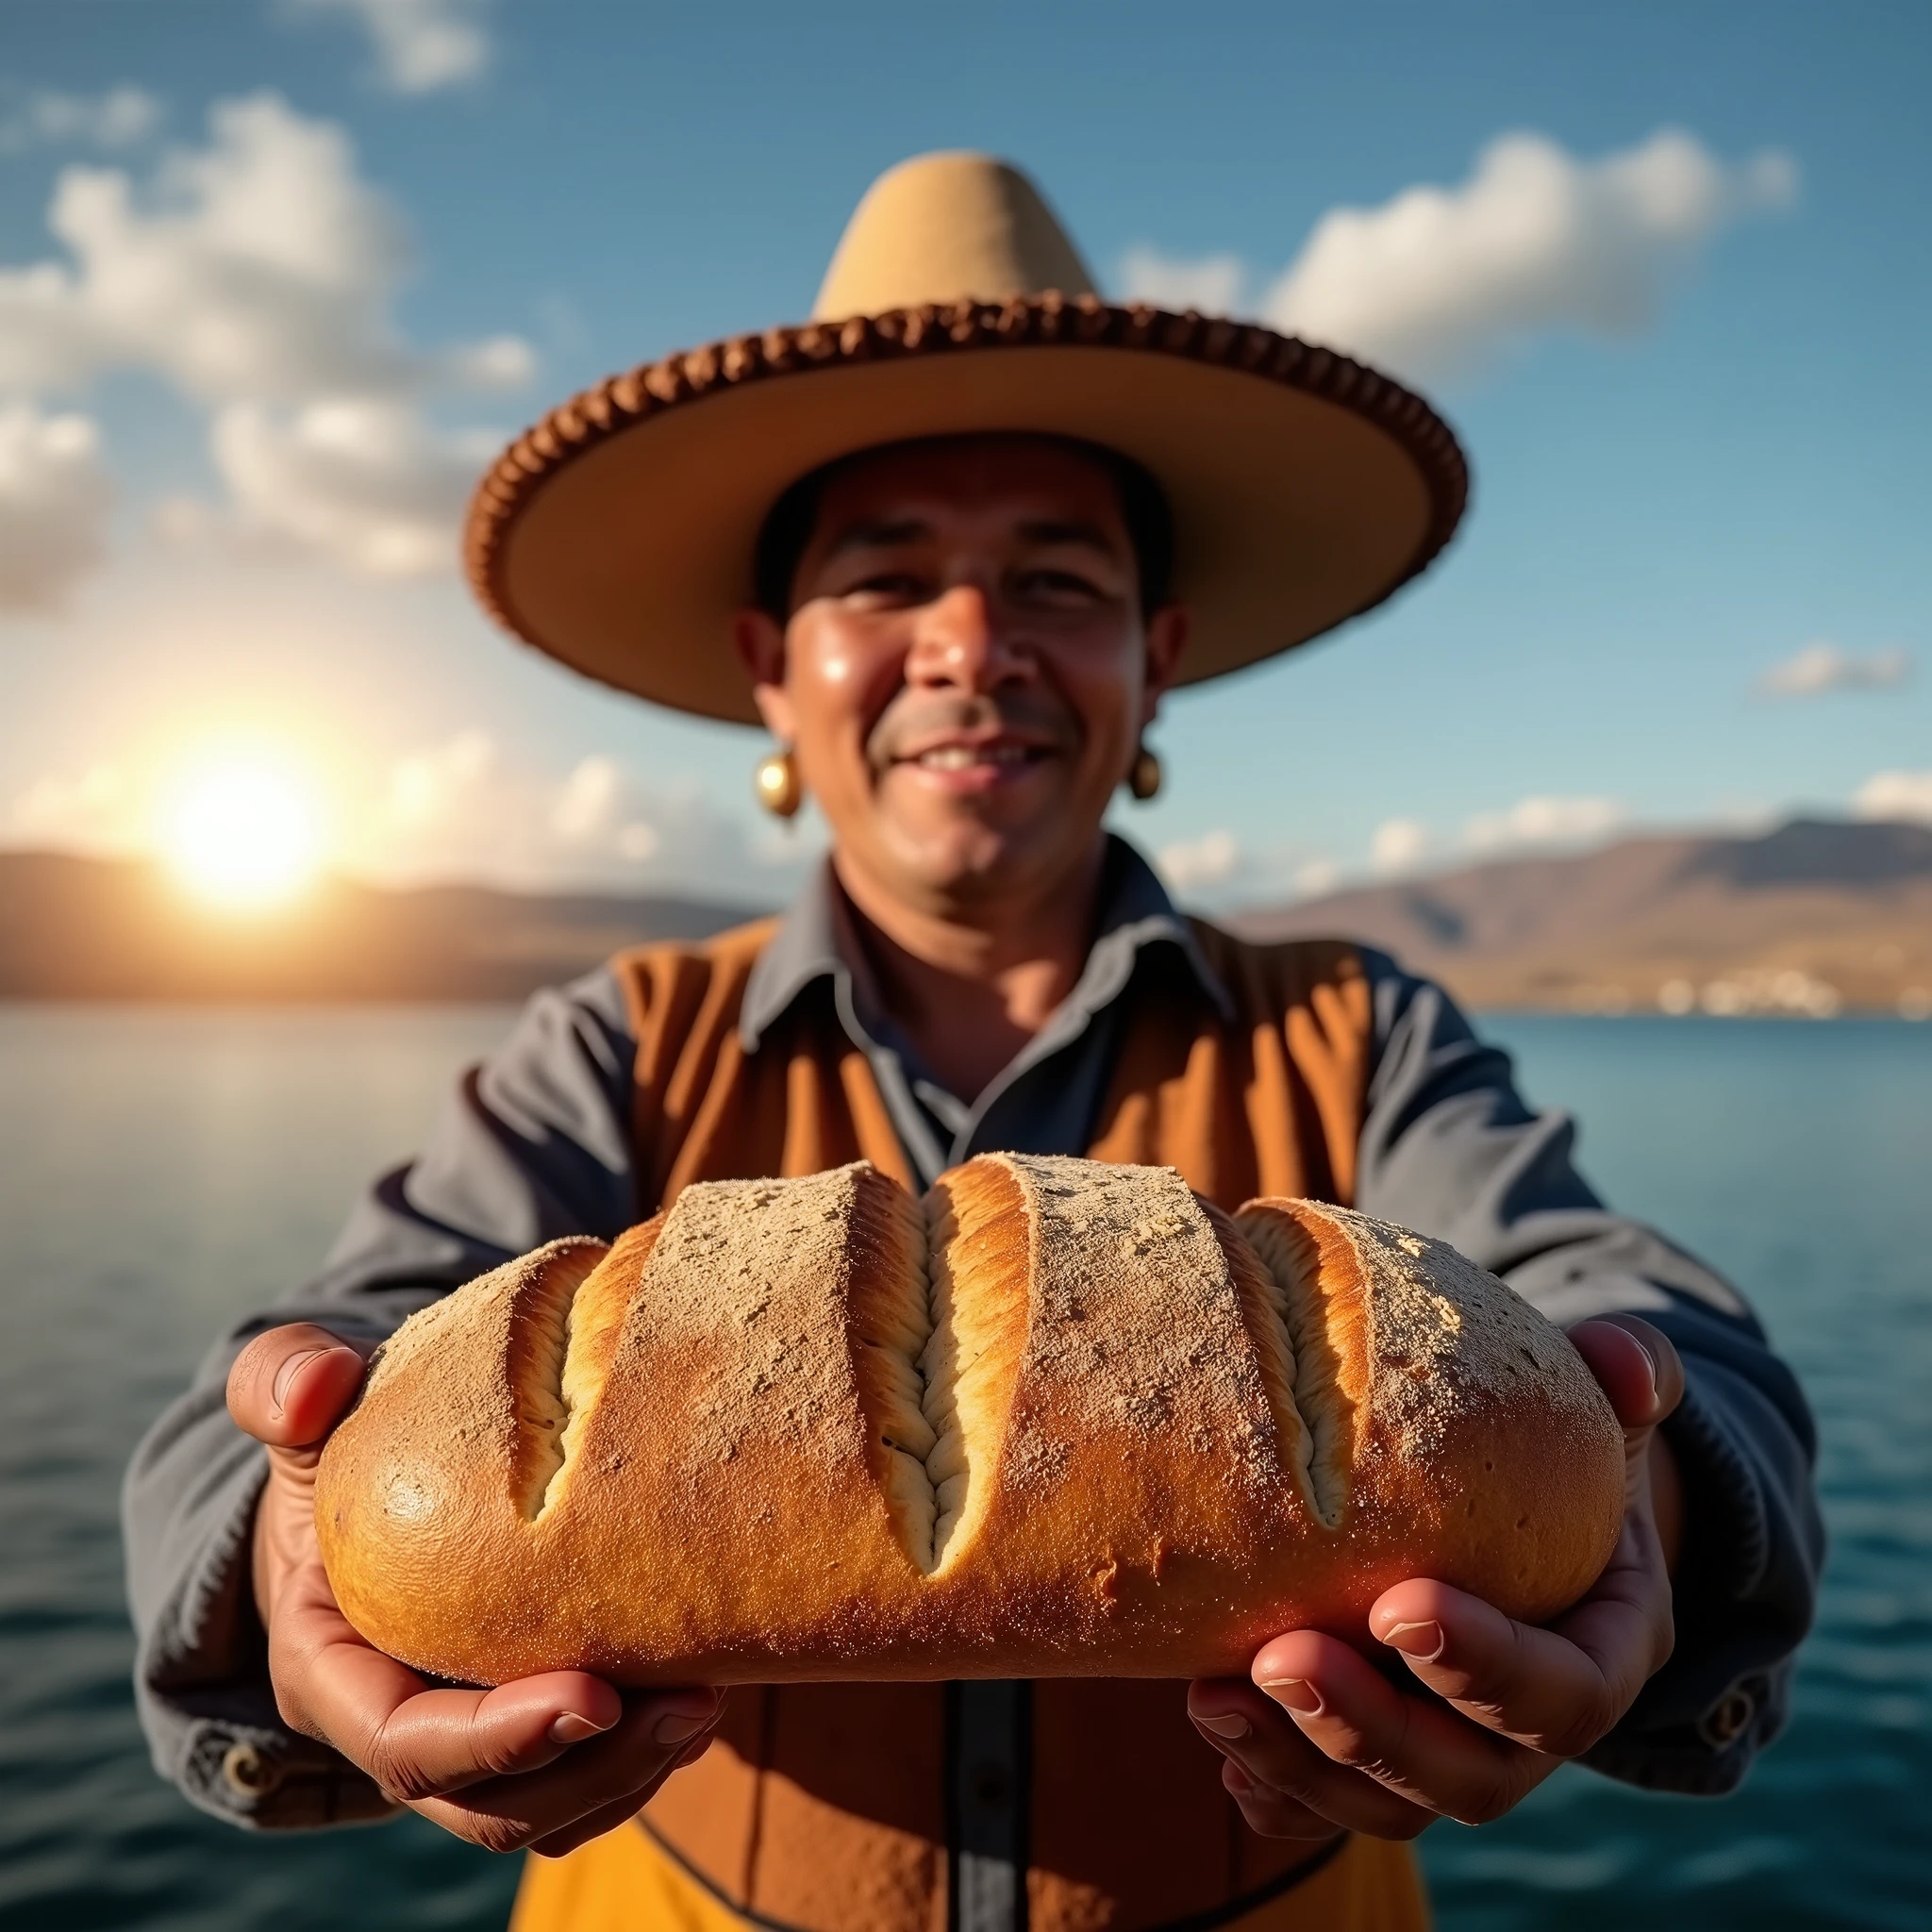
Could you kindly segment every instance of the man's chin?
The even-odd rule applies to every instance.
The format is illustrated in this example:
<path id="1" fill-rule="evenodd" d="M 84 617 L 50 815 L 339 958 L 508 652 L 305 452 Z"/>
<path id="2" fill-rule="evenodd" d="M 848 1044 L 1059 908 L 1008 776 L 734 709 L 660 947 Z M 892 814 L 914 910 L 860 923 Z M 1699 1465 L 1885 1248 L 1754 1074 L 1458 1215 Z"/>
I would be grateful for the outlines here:
<path id="1" fill-rule="evenodd" d="M 961 909 L 992 904 L 1016 895 L 1028 895 L 1077 873 L 1092 839 L 1070 851 L 1064 817 L 1052 823 L 1006 827 L 976 819 L 940 827 L 898 828 L 885 841 L 886 871 L 898 891 L 931 907 L 957 906 Z"/>

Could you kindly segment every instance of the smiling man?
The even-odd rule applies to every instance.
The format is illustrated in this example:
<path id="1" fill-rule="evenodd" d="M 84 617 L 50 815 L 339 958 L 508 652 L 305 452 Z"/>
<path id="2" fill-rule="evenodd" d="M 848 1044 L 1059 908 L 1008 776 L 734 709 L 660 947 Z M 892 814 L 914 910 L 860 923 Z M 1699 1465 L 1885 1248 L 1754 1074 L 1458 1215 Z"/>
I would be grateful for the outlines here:
<path id="1" fill-rule="evenodd" d="M 812 796 L 833 834 L 828 864 L 786 916 L 698 946 L 646 948 L 532 1006 L 504 1051 L 466 1082 L 423 1158 L 377 1183 L 316 1283 L 233 1333 L 138 1456 L 127 1502 L 142 1708 L 160 1764 L 199 1804 L 256 1826 L 308 1826 L 409 1807 L 480 1844 L 535 1849 L 517 1907 L 520 1932 L 774 1926 L 817 1932 L 1086 1932 L 1086 1928 L 1412 1928 L 1427 1918 L 1409 1842 L 1437 1818 L 1493 1819 L 1570 1758 L 1660 1789 L 1725 1790 L 1782 1723 L 1790 1652 L 1807 1625 L 1819 1551 L 1806 1407 L 1736 1292 L 1658 1236 L 1607 1210 L 1571 1166 L 1568 1122 L 1532 1113 L 1441 990 L 1343 941 L 1255 948 L 1176 912 L 1141 857 L 1101 826 L 1117 789 L 1151 795 L 1160 772 L 1142 737 L 1170 688 L 1283 651 L 1389 594 L 1445 542 L 1463 500 L 1455 440 L 1419 399 L 1353 365 L 1253 328 L 1107 308 L 1024 179 L 977 157 L 929 157 L 884 178 L 848 229 L 813 325 L 674 358 L 578 398 L 513 448 L 478 494 L 470 557 L 482 596 L 532 643 L 645 697 L 769 727 L 758 793 L 782 814 Z M 700 1179 L 809 1173 L 862 1156 L 913 1186 L 991 1148 L 1166 1163 L 1225 1208 L 1263 1191 L 1340 1200 L 1446 1238 L 1566 1324 L 1626 1426 L 1625 1533 L 1592 1592 L 1549 1629 L 1530 1629 L 1425 1576 L 1389 1590 L 1360 1633 L 1283 1630 L 1238 1681 L 829 1685 L 640 1694 L 564 1672 L 482 1692 L 426 1684 L 348 1628 L 317 1561 L 310 1506 L 314 1462 L 379 1340 L 414 1308 L 515 1253 L 570 1232 L 612 1236 Z"/>
<path id="2" fill-rule="evenodd" d="M 1100 450 L 1063 441 L 1005 435 L 914 442 L 845 460 L 788 491 L 768 525 L 758 570 L 762 606 L 737 615 L 737 641 L 761 714 L 837 833 L 834 867 L 842 894 L 866 928 L 887 1008 L 921 1046 L 921 1061 L 948 1093 L 977 1096 L 1045 1027 L 1084 965 L 1108 848 L 1098 826 L 1181 656 L 1187 613 L 1168 597 L 1164 514 L 1151 482 Z"/>

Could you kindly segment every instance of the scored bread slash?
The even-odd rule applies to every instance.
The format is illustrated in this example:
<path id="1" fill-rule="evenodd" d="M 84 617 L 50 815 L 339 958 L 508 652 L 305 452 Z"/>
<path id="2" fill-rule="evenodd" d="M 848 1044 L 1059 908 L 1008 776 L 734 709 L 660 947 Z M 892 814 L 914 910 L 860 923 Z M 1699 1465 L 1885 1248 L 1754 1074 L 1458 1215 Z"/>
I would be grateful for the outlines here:
<path id="1" fill-rule="evenodd" d="M 1254 1201 L 1232 1217 L 1194 1195 L 1173 1169 L 989 1154 L 943 1174 L 922 1203 L 865 1162 L 795 1179 L 700 1182 L 616 1243 L 558 1241 L 470 1284 L 401 1326 L 323 1456 L 316 1515 L 326 1570 L 346 1616 L 366 1640 L 422 1670 L 476 1684 L 577 1667 L 629 1684 L 1090 1675 L 1182 1677 L 1241 1673 L 1262 1641 L 1300 1624 L 1355 1633 L 1379 1591 L 1407 1575 L 1435 1575 L 1534 1622 L 1580 1597 L 1607 1562 L 1624 1510 L 1623 1435 L 1607 1401 L 1567 1340 L 1507 1288 L 1445 1245 L 1349 1210 L 1307 1201 Z"/>

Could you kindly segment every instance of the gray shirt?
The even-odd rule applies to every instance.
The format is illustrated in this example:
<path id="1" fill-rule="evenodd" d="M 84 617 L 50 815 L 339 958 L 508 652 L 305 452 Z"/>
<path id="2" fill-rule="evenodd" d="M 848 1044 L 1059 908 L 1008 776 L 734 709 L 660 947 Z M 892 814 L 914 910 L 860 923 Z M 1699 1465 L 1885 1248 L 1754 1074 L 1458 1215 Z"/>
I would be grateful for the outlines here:
<path id="1" fill-rule="evenodd" d="M 1803 1398 L 1741 1298 L 1721 1277 L 1645 1226 L 1608 1210 L 1574 1169 L 1568 1116 L 1529 1110 L 1513 1089 L 1507 1056 L 1481 1041 L 1441 989 L 1365 952 L 1374 1013 L 1356 1206 L 1447 1241 L 1564 1324 L 1599 1312 L 1637 1311 L 1669 1334 L 1685 1358 L 1688 1394 L 1666 1429 L 1685 1475 L 1687 1541 L 1676 1581 L 1677 1652 L 1588 1761 L 1609 1775 L 1657 1788 L 1709 1793 L 1730 1790 L 1785 1721 L 1791 1653 L 1809 1624 L 1823 1543 L 1811 1477 L 1815 1438 Z M 463 1076 L 419 1158 L 375 1182 L 315 1278 L 229 1329 L 137 1450 L 123 1495 L 130 1594 L 138 1636 L 136 1698 L 158 1769 L 199 1806 L 247 1826 L 291 1828 L 382 1815 L 387 1807 L 373 1784 L 335 1753 L 289 1730 L 277 1717 L 248 1579 L 248 1542 L 266 1457 L 225 1416 L 224 1379 L 241 1347 L 270 1325 L 301 1319 L 375 1340 L 439 1295 L 517 1254 L 564 1234 L 614 1235 L 658 1207 L 637 1196 L 629 1123 L 635 1047 L 616 977 L 606 969 L 532 998 L 499 1053 Z M 1142 974 L 1159 974 L 1164 996 L 1227 1004 L 1189 927 L 1139 854 L 1112 841 L 1094 939 L 1081 978 L 1041 1031 L 970 1105 L 933 1079 L 883 1009 L 829 871 L 814 879 L 755 964 L 740 1024 L 749 1051 L 791 1004 L 828 981 L 844 1029 L 869 1060 L 911 1167 L 924 1180 L 980 1151 L 1085 1151 L 1117 1054 L 1125 991 Z M 1011 1750 L 1023 1752 L 1025 1698 L 992 1692 L 973 1722 L 1006 1725 Z"/>

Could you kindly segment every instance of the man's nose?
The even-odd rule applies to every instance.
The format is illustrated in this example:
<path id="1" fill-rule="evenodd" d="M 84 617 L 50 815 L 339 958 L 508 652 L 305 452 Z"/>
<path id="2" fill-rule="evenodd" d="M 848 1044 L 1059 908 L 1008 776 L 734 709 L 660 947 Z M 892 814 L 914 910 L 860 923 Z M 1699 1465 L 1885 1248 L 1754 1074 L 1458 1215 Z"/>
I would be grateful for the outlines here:
<path id="1" fill-rule="evenodd" d="M 976 691 L 991 690 L 1025 673 L 1029 659 L 1008 639 L 998 612 L 984 589 L 975 584 L 954 584 L 920 610 L 907 667 L 908 681 Z"/>

